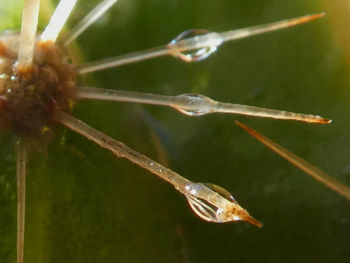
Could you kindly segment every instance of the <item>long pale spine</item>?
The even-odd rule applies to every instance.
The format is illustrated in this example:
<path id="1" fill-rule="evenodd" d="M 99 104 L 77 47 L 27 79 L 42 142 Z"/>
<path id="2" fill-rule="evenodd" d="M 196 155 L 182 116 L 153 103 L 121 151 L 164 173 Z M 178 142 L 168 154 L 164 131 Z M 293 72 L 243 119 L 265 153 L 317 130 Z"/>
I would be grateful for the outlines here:
<path id="1" fill-rule="evenodd" d="M 40 41 L 51 41 L 55 42 L 59 34 L 64 26 L 72 11 L 77 1 L 78 0 L 61 0 L 58 5 L 51 18 L 49 23 L 40 37 Z"/>
<path id="2" fill-rule="evenodd" d="M 70 129 L 80 134 L 94 142 L 103 148 L 107 149 L 120 158 L 125 158 L 134 163 L 145 169 L 149 170 L 151 173 L 155 174 L 171 184 L 178 190 L 183 193 L 186 186 L 190 181 L 176 173 L 156 162 L 142 154 L 134 150 L 122 143 L 102 133 L 79 120 L 69 115 L 62 112 L 57 112 L 55 115 L 55 120 Z"/>
<path id="3" fill-rule="evenodd" d="M 68 45 L 72 42 L 80 35 L 91 25 L 95 22 L 117 2 L 117 0 L 105 0 L 99 4 L 74 27 L 62 41 L 64 46 Z"/>
<path id="4" fill-rule="evenodd" d="M 256 26 L 241 29 L 222 32 L 209 32 L 205 34 L 198 33 L 198 30 L 192 30 L 195 32 L 195 36 L 187 38 L 177 38 L 166 45 L 141 51 L 131 53 L 101 60 L 87 63 L 79 66 L 77 71 L 81 74 L 98 71 L 141 61 L 169 55 L 187 62 L 194 62 L 206 58 L 214 52 L 219 46 L 225 42 L 248 37 L 293 26 L 304 23 L 322 17 L 325 13 L 320 13 L 281 21 L 273 23 Z M 194 50 L 202 50 L 204 54 L 200 55 L 197 59 L 195 53 L 185 55 L 185 52 L 189 52 Z"/>
<path id="5" fill-rule="evenodd" d="M 54 117 L 54 120 L 59 123 L 93 141 L 100 146 L 110 151 L 118 157 L 125 158 L 134 163 L 156 175 L 162 179 L 173 185 L 175 189 L 184 194 L 196 214 L 204 219 L 208 221 L 219 223 L 227 222 L 231 221 L 244 220 L 261 228 L 261 223 L 248 214 L 249 213 L 232 200 L 228 200 L 217 192 L 200 183 L 194 183 L 169 169 L 120 142 L 113 139 L 73 117 L 63 112 L 57 111 Z M 209 210 L 213 212 L 205 215 L 204 217 L 201 212 Z M 192 206 L 196 200 L 197 209 Z M 212 217 L 208 217 L 211 213 Z"/>
<path id="6" fill-rule="evenodd" d="M 16 64 L 17 70 L 21 71 L 25 71 L 29 69 L 32 65 L 34 53 L 35 44 L 36 40 L 36 36 L 38 21 L 40 2 L 40 0 L 25 0 L 24 5 L 22 19 L 21 31 L 20 36 L 20 41 L 18 53 L 18 58 Z"/>
<path id="7" fill-rule="evenodd" d="M 330 176 L 318 168 L 314 166 L 285 148 L 266 137 L 262 135 L 255 130 L 237 121 L 236 120 L 236 124 L 238 125 L 266 146 L 278 154 L 282 157 L 296 166 L 311 176 L 316 180 L 322 183 L 334 191 L 346 198 L 350 201 L 350 188 L 342 183 L 336 179 Z"/>
<path id="8" fill-rule="evenodd" d="M 288 120 L 294 120 L 312 123 L 329 123 L 332 121 L 316 115 L 309 115 L 278 110 L 257 107 L 244 105 L 219 102 L 203 95 L 195 94 L 185 94 L 176 96 L 156 95 L 158 94 L 136 92 L 116 90 L 101 89 L 92 87 L 77 87 L 77 97 L 83 99 L 91 99 L 107 101 L 114 101 L 140 103 L 166 106 L 171 107 L 187 115 L 194 116 L 199 116 L 212 113 L 221 113 L 245 115 L 252 116 L 270 118 Z"/>
<path id="9" fill-rule="evenodd" d="M 17 263 L 24 263 L 24 249 L 25 227 L 25 214 L 26 192 L 26 170 L 27 154 L 27 150 L 23 142 L 19 140 L 17 147 Z"/>

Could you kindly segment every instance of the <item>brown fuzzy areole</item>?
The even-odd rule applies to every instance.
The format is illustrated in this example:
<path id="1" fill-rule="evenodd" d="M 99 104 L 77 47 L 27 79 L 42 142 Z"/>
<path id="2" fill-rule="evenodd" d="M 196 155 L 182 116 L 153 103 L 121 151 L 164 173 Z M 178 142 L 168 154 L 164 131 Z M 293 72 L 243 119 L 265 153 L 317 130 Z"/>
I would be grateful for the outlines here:
<path id="1" fill-rule="evenodd" d="M 35 47 L 34 61 L 33 66 L 29 69 L 23 71 L 15 69 L 14 65 L 16 61 L 17 54 L 12 54 L 14 53 L 9 46 L 13 41 L 13 36 L 10 42 L 5 36 L 4 40 L 0 38 L 0 124 L 2 128 L 8 129 L 23 137 L 28 137 L 33 140 L 39 140 L 47 138 L 53 124 L 51 121 L 53 112 L 57 109 L 66 112 L 70 112 L 75 102 L 75 90 L 77 73 L 74 67 L 67 62 L 66 56 L 61 48 L 56 44 L 52 42 L 41 42 Z"/>

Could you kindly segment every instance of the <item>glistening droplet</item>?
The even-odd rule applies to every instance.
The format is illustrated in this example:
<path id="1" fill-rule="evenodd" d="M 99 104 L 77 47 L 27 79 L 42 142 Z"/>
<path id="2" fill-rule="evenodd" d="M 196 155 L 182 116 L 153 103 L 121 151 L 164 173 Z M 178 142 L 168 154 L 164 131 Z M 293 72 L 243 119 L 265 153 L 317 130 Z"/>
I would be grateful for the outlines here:
<path id="1" fill-rule="evenodd" d="M 181 104 L 179 103 L 175 108 L 182 113 L 191 116 L 199 116 L 207 114 L 211 112 L 211 106 L 214 101 L 205 96 L 198 94 L 185 94 L 177 96 L 182 100 Z"/>
<path id="2" fill-rule="evenodd" d="M 207 58 L 211 55 L 217 50 L 218 46 L 222 44 L 222 38 L 216 33 L 211 33 L 204 29 L 193 29 L 185 31 L 180 34 L 173 40 L 169 43 L 168 47 L 174 57 L 177 57 L 186 62 L 194 62 L 203 60 Z M 207 35 L 208 38 L 197 42 L 200 43 L 207 42 L 207 46 L 194 49 L 191 51 L 185 52 L 181 51 L 182 46 L 186 48 L 186 44 L 181 43 L 181 41 L 184 42 L 188 39 L 193 38 L 192 46 L 196 41 L 196 37 L 201 36 Z"/>

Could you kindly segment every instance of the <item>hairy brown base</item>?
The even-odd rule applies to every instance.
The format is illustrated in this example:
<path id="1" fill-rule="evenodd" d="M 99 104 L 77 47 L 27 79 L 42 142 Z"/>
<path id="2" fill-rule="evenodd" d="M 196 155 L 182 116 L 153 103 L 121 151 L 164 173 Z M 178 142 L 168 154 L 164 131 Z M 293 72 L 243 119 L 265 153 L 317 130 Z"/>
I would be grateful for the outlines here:
<path id="1" fill-rule="evenodd" d="M 56 44 L 52 42 L 41 42 L 36 46 L 33 65 L 30 69 L 22 70 L 17 70 L 14 66 L 17 55 L 18 35 L 12 35 L 6 34 L 0 38 L 0 122 L 1 128 L 10 130 L 23 137 L 35 140 L 46 140 L 52 136 L 52 114 L 56 109 L 66 112 L 70 112 L 75 102 L 75 90 L 77 74 L 75 68 L 67 62 L 67 57 L 61 48 Z"/>

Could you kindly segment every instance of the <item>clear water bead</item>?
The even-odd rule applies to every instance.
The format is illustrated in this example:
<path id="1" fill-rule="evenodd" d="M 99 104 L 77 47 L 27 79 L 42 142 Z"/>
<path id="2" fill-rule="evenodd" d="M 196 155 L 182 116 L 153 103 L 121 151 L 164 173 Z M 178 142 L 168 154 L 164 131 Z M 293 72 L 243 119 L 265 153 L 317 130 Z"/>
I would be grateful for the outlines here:
<path id="1" fill-rule="evenodd" d="M 215 33 L 211 33 L 207 30 L 203 29 L 192 29 L 183 32 L 168 44 L 168 48 L 171 54 L 175 57 L 177 57 L 186 62 L 194 62 L 203 60 L 207 58 L 211 55 L 217 50 L 218 46 L 222 44 L 223 40 L 219 34 Z"/>
<path id="2" fill-rule="evenodd" d="M 212 112 L 212 106 L 215 102 L 209 98 L 205 96 L 198 94 L 184 94 L 178 96 L 180 103 L 175 106 L 174 107 L 179 111 L 184 114 L 191 116 L 199 116 L 207 114 Z"/>

